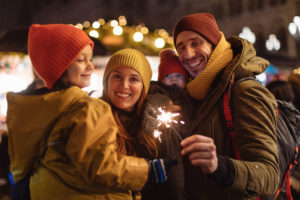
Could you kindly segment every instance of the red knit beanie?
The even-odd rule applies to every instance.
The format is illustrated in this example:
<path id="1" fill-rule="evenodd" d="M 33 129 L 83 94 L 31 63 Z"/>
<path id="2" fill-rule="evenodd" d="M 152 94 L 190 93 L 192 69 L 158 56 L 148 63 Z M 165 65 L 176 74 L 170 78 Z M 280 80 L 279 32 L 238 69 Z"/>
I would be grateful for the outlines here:
<path id="1" fill-rule="evenodd" d="M 178 57 L 172 49 L 165 49 L 161 51 L 159 55 L 160 57 L 160 62 L 158 70 L 159 72 L 158 77 L 158 81 L 160 81 L 161 82 L 166 76 L 167 75 L 171 73 L 178 73 L 183 74 L 187 81 L 188 79 L 188 73 L 181 63 Z"/>
<path id="2" fill-rule="evenodd" d="M 215 19 L 214 16 L 208 13 L 194 13 L 196 14 L 191 14 L 184 17 L 175 25 L 175 27 L 173 31 L 173 37 L 175 47 L 176 45 L 176 40 L 179 33 L 183 31 L 193 31 L 200 34 L 202 36 L 210 42 L 215 46 L 217 45 L 221 38 L 221 34 L 218 27 Z"/>
<path id="3" fill-rule="evenodd" d="M 38 74 L 45 82 L 47 88 L 51 89 L 55 83 L 60 77 L 64 72 L 71 64 L 84 47 L 90 44 L 93 50 L 94 43 L 85 32 L 71 25 L 63 24 L 53 24 L 43 25 L 35 24 L 30 27 L 29 31 L 28 42 L 28 52 L 33 66 L 35 70 Z"/>

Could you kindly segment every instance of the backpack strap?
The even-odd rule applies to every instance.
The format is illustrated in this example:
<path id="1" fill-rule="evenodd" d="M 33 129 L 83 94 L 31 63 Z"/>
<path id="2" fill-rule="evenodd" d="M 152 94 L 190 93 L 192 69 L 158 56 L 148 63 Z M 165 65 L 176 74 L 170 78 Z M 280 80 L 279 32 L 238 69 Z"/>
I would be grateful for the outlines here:
<path id="1" fill-rule="evenodd" d="M 293 198 L 291 192 L 291 191 L 290 174 L 294 166 L 298 164 L 298 162 L 296 158 L 295 156 L 293 162 L 289 164 L 289 166 L 288 170 L 285 175 L 284 180 L 282 184 L 279 189 L 278 189 L 274 198 L 274 200 L 276 200 L 276 199 L 285 185 L 285 181 L 286 183 L 286 199 L 289 200 L 293 200 Z M 298 147 L 296 145 L 295 147 L 295 152 L 298 153 L 299 151 Z"/>
<path id="2" fill-rule="evenodd" d="M 234 123 L 233 121 L 231 112 L 229 102 L 229 93 L 230 87 L 228 86 L 223 96 L 223 107 L 225 119 L 226 125 L 227 130 L 231 137 L 232 145 L 234 153 L 236 159 L 240 160 L 240 152 L 239 152 L 235 137 L 233 136 L 235 135 L 234 128 Z"/>

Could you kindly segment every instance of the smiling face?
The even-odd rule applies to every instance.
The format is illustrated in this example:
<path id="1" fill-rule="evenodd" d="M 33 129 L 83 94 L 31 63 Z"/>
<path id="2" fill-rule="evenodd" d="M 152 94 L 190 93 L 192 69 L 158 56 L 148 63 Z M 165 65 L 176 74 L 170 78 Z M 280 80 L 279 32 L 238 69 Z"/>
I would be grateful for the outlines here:
<path id="1" fill-rule="evenodd" d="M 92 74 L 94 70 L 94 66 L 92 62 L 92 56 L 93 54 L 92 49 L 90 45 L 87 45 L 78 55 L 70 66 L 67 70 L 67 81 L 72 85 L 73 85 L 77 86 L 81 88 L 86 87 L 90 85 L 90 81 L 91 75 Z"/>
<path id="2" fill-rule="evenodd" d="M 135 105 L 139 99 L 143 90 L 143 85 L 142 78 L 139 73 L 130 67 L 120 66 L 118 66 L 113 69 L 108 78 L 108 97 L 114 106 L 122 110 L 129 111 L 133 111 Z"/>
<path id="3" fill-rule="evenodd" d="M 193 78 L 194 78 L 204 70 L 206 66 L 213 49 L 213 45 L 209 42 L 203 37 L 199 34 L 195 32 L 191 31 L 181 31 L 183 32 L 179 33 L 176 39 L 176 49 L 178 53 L 178 56 L 183 65 L 188 71 Z"/>

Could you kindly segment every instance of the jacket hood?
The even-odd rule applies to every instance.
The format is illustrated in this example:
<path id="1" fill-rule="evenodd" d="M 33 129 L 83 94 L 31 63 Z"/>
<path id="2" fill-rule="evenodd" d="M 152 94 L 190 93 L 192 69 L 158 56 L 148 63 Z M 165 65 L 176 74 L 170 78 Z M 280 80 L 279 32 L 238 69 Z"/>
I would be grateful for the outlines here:
<path id="1" fill-rule="evenodd" d="M 7 99 L 8 103 L 7 120 L 9 136 L 11 138 L 9 142 L 9 152 L 12 162 L 18 159 L 18 163 L 11 163 L 11 169 L 15 174 L 13 173 L 15 181 L 17 181 L 27 174 L 32 167 L 32 163 L 42 154 L 47 140 L 47 136 L 51 133 L 53 126 L 62 114 L 64 114 L 72 103 L 84 96 L 88 96 L 88 94 L 77 87 L 71 87 L 69 89 L 51 92 L 45 94 L 33 95 L 26 95 L 19 93 L 7 93 Z M 25 170 L 12 169 L 14 166 L 24 166 Z M 15 152 L 17 148 L 22 146 L 21 150 Z"/>
<path id="2" fill-rule="evenodd" d="M 231 44 L 234 54 L 234 62 L 231 62 L 235 65 L 233 69 L 235 74 L 235 77 L 239 78 L 249 76 L 253 76 L 258 75 L 264 72 L 268 66 L 270 62 L 263 58 L 256 56 L 256 51 L 252 44 L 246 40 L 238 37 L 232 37 L 226 40 Z"/>

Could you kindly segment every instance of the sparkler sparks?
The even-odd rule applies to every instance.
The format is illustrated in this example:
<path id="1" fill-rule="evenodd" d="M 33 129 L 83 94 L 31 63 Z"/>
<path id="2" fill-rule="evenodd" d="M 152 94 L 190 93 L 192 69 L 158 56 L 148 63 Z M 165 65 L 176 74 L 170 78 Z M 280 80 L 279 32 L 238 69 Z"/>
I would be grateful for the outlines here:
<path id="1" fill-rule="evenodd" d="M 171 127 L 172 129 L 176 134 L 180 140 L 181 142 L 182 138 L 181 136 L 178 132 L 173 126 L 172 123 L 178 124 L 177 123 L 179 122 L 175 119 L 173 119 L 181 114 L 177 113 L 174 113 L 165 111 L 162 107 L 159 107 L 158 110 L 161 113 L 159 114 L 158 114 L 156 119 L 157 119 L 159 123 L 158 124 L 157 126 L 159 127 L 163 125 L 167 128 L 169 128 Z M 158 139 L 161 143 L 161 132 L 156 129 L 155 131 L 154 129 L 154 137 L 158 138 Z M 182 124 L 184 124 L 184 121 L 178 121 Z"/>
<path id="2" fill-rule="evenodd" d="M 160 143 L 161 141 L 161 134 L 162 134 L 159 130 L 155 129 L 157 130 L 154 130 L 154 137 L 158 139 Z"/>

